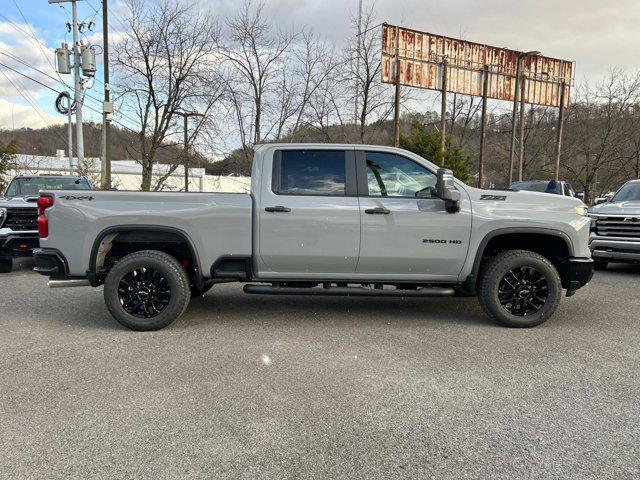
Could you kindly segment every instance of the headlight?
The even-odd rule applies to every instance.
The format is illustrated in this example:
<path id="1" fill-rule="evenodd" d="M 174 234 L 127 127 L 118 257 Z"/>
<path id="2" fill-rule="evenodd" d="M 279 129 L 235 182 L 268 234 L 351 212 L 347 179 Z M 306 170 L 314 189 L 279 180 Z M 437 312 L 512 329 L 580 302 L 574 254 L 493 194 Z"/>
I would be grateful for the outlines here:
<path id="1" fill-rule="evenodd" d="M 585 206 L 578 206 L 574 208 L 574 213 L 578 214 L 576 215 L 587 216 L 587 214 L 588 208 Z"/>
<path id="2" fill-rule="evenodd" d="M 0 208 L 0 226 L 1 228 L 7 216 L 7 212 L 6 208 Z"/>

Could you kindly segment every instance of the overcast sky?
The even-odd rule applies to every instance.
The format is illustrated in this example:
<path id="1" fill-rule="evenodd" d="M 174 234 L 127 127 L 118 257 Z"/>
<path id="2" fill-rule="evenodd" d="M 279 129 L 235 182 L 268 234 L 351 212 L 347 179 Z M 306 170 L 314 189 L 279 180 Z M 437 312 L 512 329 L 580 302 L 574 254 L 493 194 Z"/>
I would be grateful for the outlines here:
<path id="1" fill-rule="evenodd" d="M 519 50 L 539 50 L 545 55 L 576 61 L 576 80 L 595 82 L 614 67 L 632 71 L 639 70 L 640 24 L 640 0 L 376 0 L 374 9 L 379 22 L 395 23 L 421 30 Z M 3 54 L 8 52 L 52 75 L 50 61 L 53 57 L 53 50 L 62 41 L 71 39 L 64 26 L 69 19 L 70 6 L 49 5 L 46 0 L 2 0 L 0 12 L 0 62 L 25 72 L 60 90 L 62 86 Z M 265 0 L 266 10 L 273 20 L 285 26 L 295 24 L 308 26 L 338 45 L 354 33 L 350 29 L 350 18 L 357 10 L 357 0 Z M 66 120 L 53 110 L 54 93 L 0 67 L 0 118 L 0 128 L 36 127 Z M 94 33 L 87 33 L 99 45 L 101 17 L 94 11 L 100 8 L 100 0 L 78 1 L 80 19 L 97 23 Z M 194 0 L 221 17 L 234 11 L 242 0 Z M 20 88 L 41 110 L 40 114 L 15 88 Z M 99 122 L 98 114 L 87 111 L 86 118 Z M 101 90 L 97 83 L 90 95 L 101 97 Z M 114 12 L 118 11 L 120 0 L 110 0 Z M 31 38 L 31 30 L 44 45 Z M 93 107 L 99 109 L 97 102 L 92 102 Z M 365 8 L 372 3 L 364 0 Z"/>

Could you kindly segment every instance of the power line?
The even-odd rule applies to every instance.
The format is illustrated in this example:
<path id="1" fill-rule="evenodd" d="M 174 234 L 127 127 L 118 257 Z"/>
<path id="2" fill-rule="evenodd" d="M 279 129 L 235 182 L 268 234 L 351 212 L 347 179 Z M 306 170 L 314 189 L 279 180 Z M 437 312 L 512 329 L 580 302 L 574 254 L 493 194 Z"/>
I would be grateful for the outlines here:
<path id="1" fill-rule="evenodd" d="M 45 52 L 43 48 L 43 44 L 39 41 L 30 25 L 22 11 L 16 1 L 17 0 L 13 0 L 13 2 L 21 16 L 30 33 L 32 38 L 34 39 L 45 59 L 56 73 L 62 82 L 63 81 L 59 74 L 55 68 L 51 59 Z"/>
<path id="2" fill-rule="evenodd" d="M 11 54 L 0 48 L 0 55 L 4 55 L 22 64 L 23 65 L 36 71 L 52 80 L 62 84 L 71 90 L 72 87 L 63 81 L 58 79 L 23 60 L 18 58 Z M 92 100 L 97 102 L 102 106 L 102 100 L 92 96 L 86 93 L 86 90 L 82 95 Z M 119 115 L 125 119 L 133 123 L 137 123 L 137 120 L 123 113 L 119 112 Z"/>
<path id="3" fill-rule="evenodd" d="M 29 105 L 35 112 L 43 121 L 47 127 L 54 127 L 50 121 L 46 116 L 46 113 L 40 109 L 38 105 L 29 95 L 26 91 L 20 84 L 16 79 L 17 85 L 13 81 L 4 71 L 1 71 L 2 75 L 7 79 L 18 93 L 26 100 Z M 64 139 L 58 131 L 54 133 L 66 143 L 66 139 Z"/>
<path id="4" fill-rule="evenodd" d="M 0 66 L 4 67 L 44 87 L 53 92 L 59 94 L 63 92 L 57 90 L 50 86 L 44 83 L 39 80 L 32 77 L 1 62 L 0 61 Z M 139 134 L 139 132 L 116 120 L 112 120 L 123 128 L 133 133 Z M 85 105 L 88 109 L 92 111 L 101 115 L 102 112 L 88 105 Z"/>

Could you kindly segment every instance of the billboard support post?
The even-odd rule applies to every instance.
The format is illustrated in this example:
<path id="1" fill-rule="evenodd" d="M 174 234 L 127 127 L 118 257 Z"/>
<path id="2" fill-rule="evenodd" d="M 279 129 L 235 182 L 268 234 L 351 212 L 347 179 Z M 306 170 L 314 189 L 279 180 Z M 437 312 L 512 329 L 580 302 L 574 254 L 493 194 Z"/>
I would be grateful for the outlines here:
<path id="1" fill-rule="evenodd" d="M 520 99 L 519 122 L 519 171 L 518 180 L 521 181 L 524 179 L 525 143 L 525 102 L 526 80 L 523 75 L 520 79 Z"/>
<path id="2" fill-rule="evenodd" d="M 511 139 L 509 159 L 509 186 L 513 181 L 513 175 L 515 151 L 516 135 L 516 119 L 518 111 L 519 95 L 520 92 L 519 83 L 521 75 L 522 61 L 522 57 L 518 56 L 515 79 L 514 92 L 513 107 L 511 123 Z"/>
<path id="3" fill-rule="evenodd" d="M 483 72 L 483 85 L 482 96 L 481 119 L 480 149 L 479 153 L 478 174 L 478 182 L 477 184 L 478 188 L 483 188 L 484 174 L 484 154 L 486 143 L 486 124 L 487 102 L 489 75 L 489 66 L 485 64 Z"/>
<path id="4" fill-rule="evenodd" d="M 565 109 L 564 105 L 565 99 L 565 92 L 566 82 L 562 82 L 561 87 L 559 112 L 557 129 L 556 148 L 555 171 L 555 179 L 559 181 L 560 165 L 560 160 L 562 144 L 563 131 L 564 115 Z"/>
<path id="5" fill-rule="evenodd" d="M 440 144 L 441 166 L 444 167 L 445 165 L 446 134 L 446 120 L 447 84 L 448 80 L 447 69 L 447 61 L 446 55 L 442 62 L 442 77 L 441 100 L 441 109 L 440 128 L 441 140 Z"/>
<path id="6" fill-rule="evenodd" d="M 396 27 L 395 32 L 396 37 L 395 40 L 395 55 L 396 59 L 395 64 L 395 87 L 394 110 L 394 146 L 399 147 L 400 131 L 400 66 L 399 43 L 399 27 Z"/>

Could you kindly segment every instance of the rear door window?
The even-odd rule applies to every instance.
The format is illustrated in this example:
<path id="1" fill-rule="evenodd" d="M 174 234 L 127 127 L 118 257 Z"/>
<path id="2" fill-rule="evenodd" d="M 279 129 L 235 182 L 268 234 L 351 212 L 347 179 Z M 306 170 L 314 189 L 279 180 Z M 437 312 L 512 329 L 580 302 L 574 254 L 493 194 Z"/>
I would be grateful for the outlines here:
<path id="1" fill-rule="evenodd" d="M 280 154 L 280 158 L 274 162 L 274 192 L 278 194 L 291 195 L 318 195 L 341 196 L 346 195 L 347 182 L 346 177 L 346 153 L 342 150 L 282 150 Z"/>

